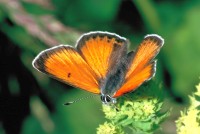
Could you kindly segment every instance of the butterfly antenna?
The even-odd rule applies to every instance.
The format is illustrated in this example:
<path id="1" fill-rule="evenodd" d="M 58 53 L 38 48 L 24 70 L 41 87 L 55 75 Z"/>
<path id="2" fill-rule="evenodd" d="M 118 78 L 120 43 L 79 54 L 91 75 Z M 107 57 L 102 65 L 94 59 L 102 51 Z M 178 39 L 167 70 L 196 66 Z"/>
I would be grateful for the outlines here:
<path id="1" fill-rule="evenodd" d="M 115 105 L 113 106 L 116 111 L 119 112 L 120 110 L 120 108 L 119 108 Z"/>
<path id="2" fill-rule="evenodd" d="M 63 104 L 64 105 L 66 105 L 67 106 L 77 102 L 91 98 L 96 97 L 94 95 L 90 95 L 90 96 L 83 97 L 75 100 L 74 101 L 70 101 Z"/>

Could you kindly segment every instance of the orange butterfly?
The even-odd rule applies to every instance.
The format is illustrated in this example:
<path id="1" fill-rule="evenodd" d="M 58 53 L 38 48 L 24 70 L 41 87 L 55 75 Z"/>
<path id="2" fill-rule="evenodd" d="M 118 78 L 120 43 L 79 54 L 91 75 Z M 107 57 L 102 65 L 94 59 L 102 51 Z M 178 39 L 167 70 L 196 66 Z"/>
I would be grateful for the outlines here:
<path id="1" fill-rule="evenodd" d="M 160 50 L 163 45 L 164 41 L 161 37 L 155 34 L 147 35 L 134 53 L 134 51 L 127 53 L 127 39 L 113 33 L 105 32 L 89 32 L 91 33 L 83 34 L 79 39 L 75 48 L 68 45 L 60 45 L 46 50 L 41 52 L 33 61 L 33 66 L 38 70 L 52 77 L 72 86 L 97 94 L 101 94 L 101 101 L 105 104 L 114 103 L 116 102 L 116 98 L 125 94 L 133 91 L 146 81 L 150 79 L 155 75 L 156 69 L 156 62 L 154 59 Z"/>

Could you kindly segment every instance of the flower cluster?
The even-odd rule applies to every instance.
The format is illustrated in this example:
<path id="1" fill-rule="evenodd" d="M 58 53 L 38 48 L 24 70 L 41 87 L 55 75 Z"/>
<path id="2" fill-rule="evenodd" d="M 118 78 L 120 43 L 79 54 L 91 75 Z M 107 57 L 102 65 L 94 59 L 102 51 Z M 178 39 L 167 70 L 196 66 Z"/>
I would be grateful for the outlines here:
<path id="1" fill-rule="evenodd" d="M 197 99 L 200 97 L 200 84 L 196 86 L 197 90 L 192 96 L 189 96 L 190 101 L 190 105 L 188 109 L 184 111 L 181 111 L 181 117 L 176 121 L 177 131 L 178 134 L 195 134 L 200 132 L 200 110 L 198 109 L 200 105 L 200 100 Z"/>
<path id="2" fill-rule="evenodd" d="M 116 126 L 112 123 L 105 122 L 104 124 L 99 126 L 99 128 L 97 128 L 97 134 L 124 134 L 124 133 L 121 128 L 120 126 Z"/>
<path id="3" fill-rule="evenodd" d="M 115 134 L 116 131 L 116 130 L 120 130 L 120 133 L 119 132 L 116 134 L 128 133 L 152 133 L 155 129 L 159 128 L 159 124 L 162 122 L 165 117 L 169 115 L 169 112 L 164 113 L 160 113 L 160 111 L 162 106 L 162 102 L 160 102 L 157 98 L 153 97 L 145 97 L 140 95 L 134 94 L 134 97 L 131 98 L 131 100 L 125 100 L 125 101 L 121 99 L 117 105 L 110 106 L 106 105 L 103 105 L 103 111 L 105 114 L 105 118 L 109 119 L 109 123 L 105 122 L 102 126 L 101 124 L 97 130 L 97 134 L 101 134 L 102 131 L 105 134 Z M 115 131 L 111 132 L 110 129 L 115 130 Z M 109 133 L 105 132 L 110 131 Z"/>

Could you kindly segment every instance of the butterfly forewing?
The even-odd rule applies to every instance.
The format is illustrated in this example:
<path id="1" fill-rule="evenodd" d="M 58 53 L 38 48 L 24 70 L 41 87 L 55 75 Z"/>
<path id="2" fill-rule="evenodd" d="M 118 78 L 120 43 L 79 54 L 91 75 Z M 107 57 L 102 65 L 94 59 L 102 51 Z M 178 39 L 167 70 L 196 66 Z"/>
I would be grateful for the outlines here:
<path id="1" fill-rule="evenodd" d="M 83 35 L 78 42 L 77 47 L 77 49 L 78 51 L 91 68 L 92 68 L 99 79 L 105 79 L 109 74 L 107 73 L 112 73 L 112 71 L 116 70 L 119 63 L 120 62 L 121 62 L 122 57 L 126 55 L 127 47 L 127 40 L 124 38 L 120 37 L 117 35 L 105 32 L 94 32 L 96 33 L 91 33 Z"/>
<path id="2" fill-rule="evenodd" d="M 97 81 L 94 72 L 75 49 L 69 46 L 65 45 L 61 45 L 50 49 L 48 49 L 42 52 L 37 56 L 33 62 L 33 66 L 40 71 L 49 75 L 61 81 L 70 85 L 74 86 L 96 94 L 100 93 L 99 86 Z"/>
<path id="3" fill-rule="evenodd" d="M 139 46 L 136 51 L 132 62 L 128 71 L 126 75 L 126 79 L 127 78 L 132 74 L 137 73 L 137 71 L 141 71 L 147 64 L 153 60 L 160 50 L 160 49 L 163 45 L 163 39 L 157 35 L 149 35 L 145 37 L 145 38 Z"/>
<path id="4" fill-rule="evenodd" d="M 118 97 L 126 93 L 130 92 L 134 90 L 138 87 L 144 82 L 148 80 L 152 77 L 154 76 L 156 68 L 156 62 L 154 61 L 153 60 L 160 50 L 160 49 L 163 45 L 164 42 L 162 38 L 156 35 L 148 35 L 148 37 L 147 35 L 141 44 L 140 44 L 138 48 L 134 54 L 132 58 L 132 61 L 130 61 L 128 70 L 125 77 L 125 81 L 121 88 L 118 90 L 114 96 L 114 97 Z"/>

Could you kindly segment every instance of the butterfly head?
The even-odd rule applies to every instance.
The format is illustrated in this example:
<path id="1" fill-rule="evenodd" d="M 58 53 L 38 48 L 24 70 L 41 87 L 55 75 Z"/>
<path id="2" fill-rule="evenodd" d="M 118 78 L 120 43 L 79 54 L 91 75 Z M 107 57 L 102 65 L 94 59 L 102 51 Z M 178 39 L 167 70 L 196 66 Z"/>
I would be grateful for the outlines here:
<path id="1" fill-rule="evenodd" d="M 103 104 L 109 104 L 107 105 L 112 104 L 116 103 L 116 98 L 112 98 L 110 95 L 102 94 L 101 95 L 101 100 Z"/>

